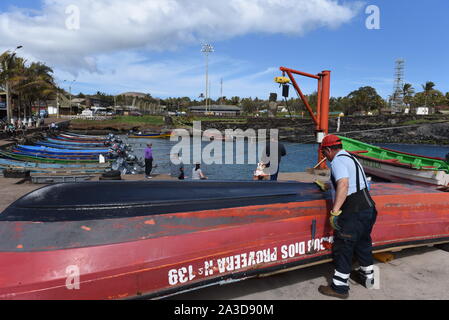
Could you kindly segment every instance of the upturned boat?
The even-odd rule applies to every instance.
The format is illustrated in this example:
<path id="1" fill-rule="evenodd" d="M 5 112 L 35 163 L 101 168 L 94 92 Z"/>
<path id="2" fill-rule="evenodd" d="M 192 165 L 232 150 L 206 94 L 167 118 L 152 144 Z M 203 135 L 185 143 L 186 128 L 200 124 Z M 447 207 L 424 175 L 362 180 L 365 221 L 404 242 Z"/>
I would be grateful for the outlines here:
<path id="1" fill-rule="evenodd" d="M 0 299 L 114 299 L 162 297 L 202 287 L 245 279 L 263 274 L 267 275 L 330 261 L 333 233 L 328 221 L 328 213 L 331 208 L 330 193 L 322 193 L 315 185 L 302 183 L 214 182 L 115 182 L 111 181 L 55 185 L 45 187 L 21 198 L 0 214 Z M 449 194 L 422 186 L 393 184 L 372 184 L 372 192 L 379 214 L 373 233 L 374 251 L 380 251 L 449 242 Z"/>
<path id="2" fill-rule="evenodd" d="M 445 159 L 412 154 L 375 146 L 352 139 L 340 136 L 344 149 L 359 159 L 367 174 L 374 176 L 393 182 L 421 184 L 439 186 L 449 186 L 449 164 Z"/>

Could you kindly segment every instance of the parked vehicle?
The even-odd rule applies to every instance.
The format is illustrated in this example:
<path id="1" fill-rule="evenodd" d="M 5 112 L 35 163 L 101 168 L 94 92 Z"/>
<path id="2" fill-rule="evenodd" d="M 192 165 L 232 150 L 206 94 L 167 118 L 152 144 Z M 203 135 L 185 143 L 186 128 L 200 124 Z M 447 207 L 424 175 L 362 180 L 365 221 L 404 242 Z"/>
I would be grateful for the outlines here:
<path id="1" fill-rule="evenodd" d="M 39 113 L 39 117 L 42 118 L 48 118 L 49 116 L 49 114 L 47 110 L 40 110 Z"/>

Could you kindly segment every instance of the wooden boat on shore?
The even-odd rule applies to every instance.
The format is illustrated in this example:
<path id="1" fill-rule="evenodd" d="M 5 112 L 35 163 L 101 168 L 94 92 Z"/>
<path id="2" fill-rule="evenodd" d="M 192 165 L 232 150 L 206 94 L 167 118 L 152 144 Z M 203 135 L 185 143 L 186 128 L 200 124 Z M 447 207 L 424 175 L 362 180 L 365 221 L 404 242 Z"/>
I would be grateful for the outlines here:
<path id="1" fill-rule="evenodd" d="M 60 142 L 73 143 L 79 143 L 86 144 L 84 143 L 97 144 L 101 144 L 105 142 L 106 140 L 85 139 L 72 139 L 60 136 L 55 137 L 50 139 L 56 140 Z"/>
<path id="2" fill-rule="evenodd" d="M 88 135 L 84 135 L 68 132 L 64 132 L 66 133 L 60 133 L 59 136 L 69 139 L 73 139 L 78 140 L 82 139 L 87 140 L 93 140 L 104 141 L 108 138 L 105 136 L 100 136 Z"/>
<path id="3" fill-rule="evenodd" d="M 94 159 L 85 159 L 61 158 L 50 158 L 42 156 L 37 155 L 17 153 L 1 150 L 0 151 L 0 156 L 6 159 L 22 161 L 42 163 L 59 164 L 78 164 L 97 163 L 99 162 L 98 158 Z M 105 160 L 108 161 L 108 159 Z"/>
<path id="4" fill-rule="evenodd" d="M 98 164 L 100 163 L 92 164 L 56 164 L 31 162 L 23 161 L 19 161 L 7 159 L 0 158 L 0 170 L 9 169 L 27 170 L 33 172 L 51 171 L 60 170 L 91 170 L 104 171 L 112 166 L 109 164 Z"/>
<path id="5" fill-rule="evenodd" d="M 440 186 L 449 186 L 449 163 L 441 158 L 427 157 L 379 147 L 368 144 L 352 139 L 340 136 L 344 149 L 359 159 L 367 174 L 393 182 L 431 185 Z"/>
<path id="6" fill-rule="evenodd" d="M 139 138 L 147 139 L 160 138 L 169 138 L 171 137 L 171 133 L 136 133 L 134 134 L 130 134 L 129 133 L 128 138 L 134 139 Z"/>
<path id="7" fill-rule="evenodd" d="M 82 160 L 99 161 L 99 155 L 73 155 L 53 154 L 38 152 L 26 151 L 22 150 L 18 150 L 14 147 L 11 151 L 16 154 L 22 156 L 31 157 L 35 157 L 44 158 L 52 160 L 73 161 Z"/>
<path id="8" fill-rule="evenodd" d="M 17 150 L 28 152 L 48 154 L 63 155 L 71 156 L 78 155 L 84 156 L 89 155 L 93 155 L 97 156 L 100 154 L 107 154 L 111 152 L 111 150 L 106 148 L 100 149 L 59 149 L 50 147 L 40 146 L 18 145 L 14 148 Z"/>
<path id="9" fill-rule="evenodd" d="M 48 186 L 29 194 L 15 202 L 0 215 L 0 262 L 0 299 L 113 299 L 161 297 L 215 284 L 241 280 L 263 274 L 272 274 L 330 261 L 333 236 L 328 220 L 331 198 L 330 192 L 323 193 L 313 184 L 298 183 L 218 182 L 209 181 L 197 182 L 153 181 L 149 182 L 93 182 Z M 415 246 L 449 242 L 449 194 L 418 185 L 372 184 L 372 195 L 377 204 L 379 215 L 373 231 L 373 245 L 376 252 Z"/>
<path id="10" fill-rule="evenodd" d="M 79 147 L 85 146 L 92 147 L 105 147 L 104 143 L 87 143 L 70 141 L 64 140 L 60 140 L 52 138 L 47 138 L 45 142 L 46 142 L 54 144 Z"/>
<path id="11" fill-rule="evenodd" d="M 105 148 L 105 146 L 104 145 L 100 147 L 99 146 L 95 147 L 93 147 L 89 145 L 72 145 L 60 144 L 43 141 L 36 141 L 35 144 L 37 146 L 43 146 L 53 148 L 66 149 L 79 150 L 77 149 L 92 150 L 101 150 Z"/>

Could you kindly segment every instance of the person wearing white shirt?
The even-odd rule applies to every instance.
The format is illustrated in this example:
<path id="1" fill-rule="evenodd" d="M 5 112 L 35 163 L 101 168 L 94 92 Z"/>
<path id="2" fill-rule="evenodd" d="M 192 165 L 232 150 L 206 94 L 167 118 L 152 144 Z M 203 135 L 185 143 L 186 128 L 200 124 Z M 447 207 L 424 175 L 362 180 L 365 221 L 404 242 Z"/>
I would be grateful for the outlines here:
<path id="1" fill-rule="evenodd" d="M 372 252 L 372 242 L 371 233 L 377 217 L 377 210 L 369 192 L 369 185 L 363 168 L 357 159 L 344 150 L 341 139 L 334 135 L 327 135 L 321 143 L 321 152 L 331 163 L 331 181 L 333 192 L 333 207 L 330 218 L 330 223 L 334 231 L 333 258 L 335 266 L 335 272 L 330 286 L 319 286 L 319 292 L 325 295 L 345 299 L 349 297 L 349 286 L 348 281 L 351 275 L 353 256 L 357 257 L 360 267 L 354 275 L 356 281 L 368 288 L 372 288 L 374 284 L 374 270 Z"/>
<path id="2" fill-rule="evenodd" d="M 200 167 L 200 165 L 198 162 L 193 169 L 192 172 L 192 180 L 206 180 L 207 178 L 203 173 Z"/>

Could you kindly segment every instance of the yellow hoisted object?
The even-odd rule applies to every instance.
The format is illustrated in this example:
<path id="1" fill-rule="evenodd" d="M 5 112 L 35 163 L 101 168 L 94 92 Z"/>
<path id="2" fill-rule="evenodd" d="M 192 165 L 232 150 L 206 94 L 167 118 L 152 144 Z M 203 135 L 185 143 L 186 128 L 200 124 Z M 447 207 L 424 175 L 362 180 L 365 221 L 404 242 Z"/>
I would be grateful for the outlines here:
<path id="1" fill-rule="evenodd" d="M 282 84 L 289 84 L 291 82 L 289 78 L 287 77 L 275 77 L 274 81 L 277 83 Z"/>

